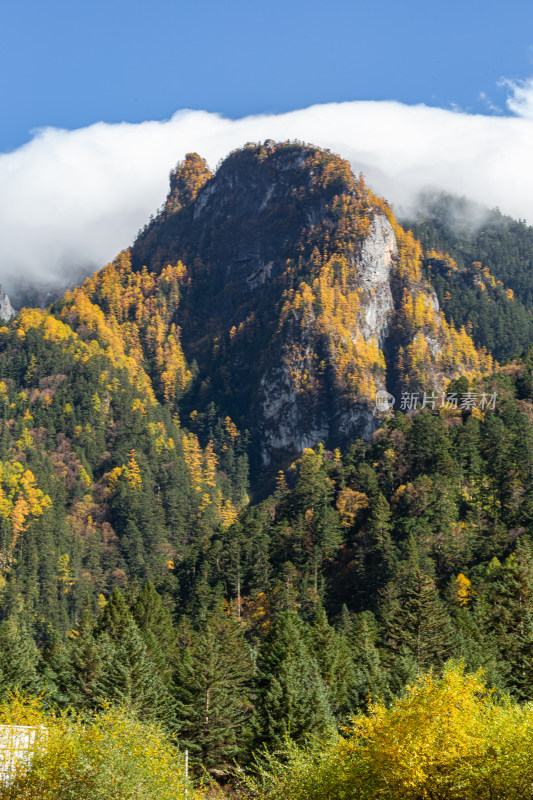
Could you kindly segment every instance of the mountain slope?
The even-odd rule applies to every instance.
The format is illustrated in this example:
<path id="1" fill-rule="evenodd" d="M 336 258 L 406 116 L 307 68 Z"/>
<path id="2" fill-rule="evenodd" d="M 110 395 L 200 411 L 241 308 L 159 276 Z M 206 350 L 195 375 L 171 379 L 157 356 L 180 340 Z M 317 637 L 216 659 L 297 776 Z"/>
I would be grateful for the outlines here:
<path id="1" fill-rule="evenodd" d="M 107 593 L 114 584 L 150 577 L 176 598 L 195 597 L 214 534 L 232 525 L 248 501 L 248 450 L 253 458 L 252 482 L 259 492 L 303 450 L 322 441 L 332 447 L 349 445 L 358 435 L 369 439 L 380 423 L 374 398 L 378 389 L 422 391 L 460 375 L 474 378 L 491 367 L 491 358 L 477 350 L 464 330 L 457 330 L 440 314 L 433 290 L 423 276 L 420 245 L 397 224 L 385 202 L 372 195 L 341 158 L 308 145 L 269 143 L 235 152 L 212 177 L 200 157 L 191 155 L 171 175 L 171 192 L 163 212 L 146 228 L 132 248 L 46 310 L 26 309 L 0 331 L 0 390 L 4 411 L 1 432 L 0 531 L 3 543 L 0 587 L 8 611 L 22 602 L 37 620 L 51 613 L 60 628 L 79 610 L 85 592 Z"/>
<path id="2" fill-rule="evenodd" d="M 0 328 L 0 399 L 2 411 L 0 442 L 0 594 L 6 612 L 24 607 L 38 628 L 48 620 L 61 627 L 80 609 L 85 593 L 105 593 L 135 576 L 154 579 L 186 593 L 186 580 L 178 587 L 173 576 L 175 565 L 193 559 L 218 526 L 230 525 L 246 498 L 247 462 L 232 422 L 212 418 L 203 448 L 194 433 L 186 431 L 155 396 L 171 388 L 175 394 L 189 373 L 180 371 L 179 348 L 174 346 L 173 327 L 165 328 L 164 305 L 174 285 L 168 272 L 152 280 L 145 274 L 134 275 L 120 259 L 48 311 L 24 308 L 10 325 Z M 138 341 L 154 348 L 152 379 Z M 123 318 L 133 301 L 140 327 Z M 166 338 L 159 362 L 158 335 Z M 101 306 L 90 300 L 99 291 Z"/>
<path id="3" fill-rule="evenodd" d="M 470 671 L 483 667 L 491 685 L 529 701 L 533 696 L 533 350 L 482 378 L 493 362 L 437 303 L 440 275 L 460 298 L 460 282 L 472 276 L 496 308 L 504 308 L 507 287 L 486 270 L 457 266 L 449 254 L 421 246 L 337 156 L 306 145 L 268 143 L 235 152 L 212 176 L 199 156 L 189 156 L 172 174 L 168 203 L 131 248 L 46 310 L 23 309 L 0 333 L 0 692 L 45 690 L 46 701 L 81 709 L 126 699 L 134 710 L 170 726 L 193 758 L 226 771 L 229 758 L 249 759 L 251 749 L 292 737 L 322 736 L 325 725 L 342 724 L 372 698 L 398 692 L 418 674 L 459 656 Z M 442 388 L 458 375 L 450 390 L 470 401 L 380 416 L 373 400 L 377 389 L 413 392 Z M 253 504 L 248 501 L 248 451 L 252 452 Z"/>
<path id="4" fill-rule="evenodd" d="M 492 211 L 461 198 L 444 194 L 426 194 L 421 196 L 418 208 L 411 219 L 405 220 L 423 246 L 426 275 L 434 287 L 447 319 L 457 326 L 467 325 L 476 345 L 486 347 L 499 361 L 526 351 L 533 338 L 533 227 L 504 215 L 497 210 Z"/>
<path id="5" fill-rule="evenodd" d="M 491 367 L 491 360 L 475 349 L 466 333 L 450 326 L 439 312 L 436 296 L 422 275 L 421 252 L 415 240 L 396 223 L 388 206 L 354 177 L 347 162 L 329 152 L 298 143 L 250 145 L 230 155 L 212 177 L 201 158 L 192 154 L 172 173 L 170 194 L 164 209 L 139 236 L 131 251 L 132 267 L 158 270 L 179 260 L 187 266 L 179 315 L 183 348 L 188 361 L 198 364 L 198 376 L 184 402 L 188 408 L 202 408 L 213 399 L 243 427 L 250 428 L 263 464 L 278 462 L 322 440 L 335 447 L 357 434 L 368 438 L 377 425 L 374 402 L 376 390 L 421 390 L 435 386 L 442 390 L 449 379 L 464 373 L 472 377 Z"/>

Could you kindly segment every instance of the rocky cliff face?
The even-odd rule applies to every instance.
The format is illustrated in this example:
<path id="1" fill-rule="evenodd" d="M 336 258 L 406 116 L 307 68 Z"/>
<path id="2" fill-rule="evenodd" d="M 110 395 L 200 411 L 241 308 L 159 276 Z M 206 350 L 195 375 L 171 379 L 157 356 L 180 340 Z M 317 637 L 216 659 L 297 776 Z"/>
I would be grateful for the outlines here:
<path id="1" fill-rule="evenodd" d="M 360 255 L 355 266 L 355 273 L 361 283 L 363 315 L 361 322 L 363 334 L 368 341 L 374 337 L 381 349 L 388 335 L 394 309 L 394 303 L 391 288 L 391 275 L 398 252 L 397 243 L 392 226 L 384 214 L 377 214 L 372 221 L 369 232 L 363 242 Z"/>
<path id="2" fill-rule="evenodd" d="M 0 320 L 7 321 L 15 316 L 15 312 L 11 304 L 10 300 L 8 296 L 3 290 L 0 285 Z"/>
<path id="3" fill-rule="evenodd" d="M 164 210 L 143 232 L 131 250 L 133 267 L 159 270 L 166 264 L 181 260 L 187 267 L 176 322 L 180 326 L 184 353 L 198 374 L 189 396 L 191 408 L 206 408 L 213 400 L 241 426 L 252 429 L 259 444 L 257 456 L 264 465 L 281 462 L 322 440 L 335 447 L 356 436 L 369 437 L 380 422 L 375 403 L 376 390 L 422 390 L 462 373 L 473 374 L 486 366 L 465 332 L 452 329 L 441 316 L 434 293 L 422 277 L 420 247 L 413 237 L 398 226 L 385 202 L 373 196 L 343 160 L 326 151 L 302 144 L 265 142 L 234 152 L 212 176 L 200 156 L 190 155 L 171 175 L 171 192 Z"/>
<path id="4" fill-rule="evenodd" d="M 378 390 L 385 390 L 386 373 L 365 375 L 367 386 L 359 392 L 351 392 L 349 383 L 339 374 L 335 375 L 335 366 L 344 348 L 357 347 L 359 338 L 368 347 L 381 351 L 390 331 L 394 312 L 394 305 L 391 287 L 391 274 L 397 254 L 396 239 L 392 227 L 385 214 L 375 213 L 358 254 L 353 256 L 348 267 L 351 277 L 352 290 L 358 295 L 358 308 L 342 335 L 345 340 L 328 341 L 328 331 L 319 323 L 320 312 L 310 314 L 303 331 L 296 326 L 286 331 L 281 362 L 263 375 L 259 385 L 262 436 L 261 457 L 264 464 L 268 464 L 273 452 L 301 451 L 321 441 L 338 446 L 354 435 L 369 439 L 379 423 L 372 395 Z M 316 366 L 316 354 L 322 347 L 326 347 L 329 369 L 324 371 L 321 362 Z M 302 376 L 307 376 L 308 388 L 303 385 Z M 321 371 L 332 373 L 322 378 Z M 295 342 L 299 350 L 295 356 Z"/>

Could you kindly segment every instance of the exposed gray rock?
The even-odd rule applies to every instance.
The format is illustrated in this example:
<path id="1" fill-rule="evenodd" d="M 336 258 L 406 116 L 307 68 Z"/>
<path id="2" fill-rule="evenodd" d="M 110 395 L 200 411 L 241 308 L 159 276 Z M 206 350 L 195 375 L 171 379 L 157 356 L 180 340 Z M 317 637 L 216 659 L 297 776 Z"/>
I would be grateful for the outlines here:
<path id="1" fill-rule="evenodd" d="M 270 369 L 260 380 L 261 414 L 261 457 L 264 465 L 269 465 L 274 451 L 301 451 L 322 441 L 338 444 L 351 435 L 369 439 L 380 424 L 373 405 L 345 393 L 341 387 L 335 387 L 328 396 L 318 391 L 318 385 L 313 392 L 300 392 L 291 373 L 312 375 L 314 371 L 313 354 L 317 349 L 317 334 L 310 319 L 307 332 L 299 343 L 300 363 L 294 363 L 294 357 L 287 357 L 285 362 Z M 383 214 L 377 212 L 372 221 L 370 231 L 354 264 L 354 288 L 360 289 L 361 307 L 359 319 L 354 320 L 354 337 L 361 334 L 367 342 L 374 340 L 381 349 L 389 332 L 394 306 L 391 288 L 391 273 L 397 252 L 397 243 L 391 224 Z M 384 382 L 377 379 L 377 387 L 385 389 Z M 295 340 L 291 334 L 289 349 Z"/>
<path id="2" fill-rule="evenodd" d="M 255 289 L 266 282 L 265 281 L 271 277 L 273 262 L 271 261 L 266 264 L 260 264 L 258 268 L 247 277 L 246 281 L 250 289 Z"/>
<path id="3" fill-rule="evenodd" d="M 15 316 L 15 312 L 11 304 L 10 300 L 8 296 L 3 290 L 0 285 L 0 320 L 8 321 Z"/>
<path id="4" fill-rule="evenodd" d="M 263 464 L 270 464 L 272 450 L 285 451 L 295 450 L 299 452 L 327 439 L 329 434 L 329 426 L 328 417 L 324 410 L 315 414 L 309 414 L 310 409 L 305 407 L 305 400 L 295 389 L 286 367 L 280 367 L 273 370 L 261 379 L 261 385 L 263 421 L 261 429 L 261 456 Z"/>
<path id="5" fill-rule="evenodd" d="M 391 316 L 394 307 L 390 281 L 390 277 L 394 258 L 397 254 L 397 244 L 393 229 L 388 219 L 382 214 L 376 214 L 371 224 L 370 232 L 363 244 L 360 256 L 356 263 L 356 274 L 363 290 L 363 304 L 364 310 L 361 325 L 364 337 L 368 341 L 372 338 L 376 339 L 377 343 L 381 347 L 388 333 Z"/>

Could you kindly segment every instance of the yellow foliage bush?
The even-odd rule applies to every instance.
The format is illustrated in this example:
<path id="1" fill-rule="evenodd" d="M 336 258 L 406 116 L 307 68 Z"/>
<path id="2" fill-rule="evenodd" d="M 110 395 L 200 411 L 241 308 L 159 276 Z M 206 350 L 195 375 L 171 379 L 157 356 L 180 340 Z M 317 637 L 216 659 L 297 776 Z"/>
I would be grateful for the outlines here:
<path id="1" fill-rule="evenodd" d="M 0 800 L 98 800 L 180 800 L 186 797 L 183 756 L 157 727 L 140 722 L 124 711 L 107 709 L 98 714 L 73 717 L 67 714 L 56 716 L 45 712 L 37 701 L 26 701 L 16 698 L 0 707 L 0 725 L 28 725 L 36 729 L 36 739 L 31 759 L 21 759 L 16 763 L 16 773 L 10 781 L 0 782 Z M 198 800 L 199 795 L 188 786 L 188 800 Z"/>
<path id="2" fill-rule="evenodd" d="M 451 663 L 446 666 L 442 676 L 424 675 L 390 706 L 380 702 L 372 704 L 367 713 L 356 716 L 342 733 L 333 733 L 328 741 L 314 741 L 301 748 L 288 740 L 284 754 L 266 754 L 259 759 L 256 776 L 248 781 L 253 796 L 267 800 L 514 800 L 530 798 L 533 779 L 533 703 L 521 705 L 507 697 L 498 697 L 485 686 L 482 673 L 466 674 L 461 665 Z"/>

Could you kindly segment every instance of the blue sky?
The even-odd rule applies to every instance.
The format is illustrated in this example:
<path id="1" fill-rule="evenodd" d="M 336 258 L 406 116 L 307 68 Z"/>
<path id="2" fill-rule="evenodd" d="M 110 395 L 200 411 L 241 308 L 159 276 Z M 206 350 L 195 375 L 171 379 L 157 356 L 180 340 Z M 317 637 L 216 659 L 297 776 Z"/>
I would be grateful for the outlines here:
<path id="1" fill-rule="evenodd" d="M 502 79 L 521 80 L 533 74 L 533 3 L 512 1 L 506 3 L 474 0 L 333 0 L 328 4 L 315 1 L 197 0 L 193 2 L 154 0 L 150 3 L 137 0 L 45 0 L 3 1 L 0 37 L 0 100 L 1 104 L 0 151 L 6 152 L 29 140 L 31 130 L 43 126 L 79 128 L 100 120 L 113 122 L 168 118 L 179 108 L 206 109 L 234 118 L 262 112 L 283 112 L 317 103 L 358 100 L 393 100 L 493 114 L 490 103 L 505 111 Z"/>
<path id="2" fill-rule="evenodd" d="M 505 4 L 491 0 L 399 0 L 261 1 L 105 0 L 2 0 L 0 22 L 0 282 L 9 285 L 13 278 L 62 283 L 98 268 L 131 243 L 136 234 L 166 198 L 169 172 L 188 151 L 200 152 L 212 167 L 231 150 L 248 141 L 298 139 L 329 148 L 348 159 L 356 173 L 362 171 L 372 189 L 387 198 L 397 211 L 413 206 L 421 190 L 440 189 L 467 197 L 533 223 L 533 3 L 529 0 L 510 0 Z"/>

